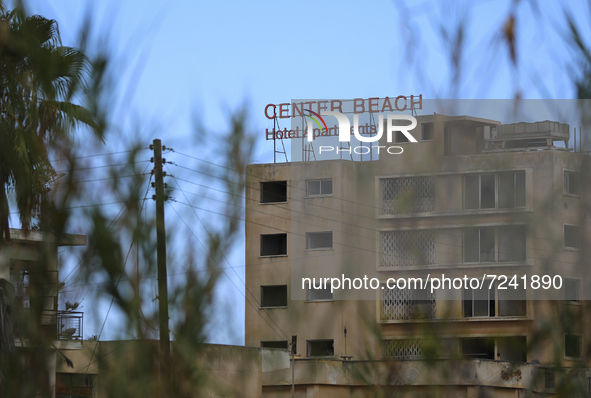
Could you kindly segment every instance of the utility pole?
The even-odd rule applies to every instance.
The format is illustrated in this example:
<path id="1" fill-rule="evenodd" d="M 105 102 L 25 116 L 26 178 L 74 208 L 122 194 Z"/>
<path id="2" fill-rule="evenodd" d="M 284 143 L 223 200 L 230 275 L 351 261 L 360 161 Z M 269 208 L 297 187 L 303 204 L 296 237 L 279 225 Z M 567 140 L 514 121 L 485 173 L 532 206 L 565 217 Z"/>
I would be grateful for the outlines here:
<path id="1" fill-rule="evenodd" d="M 162 166 L 163 162 L 161 141 L 156 138 L 153 142 L 154 155 L 156 212 L 157 246 L 158 290 L 159 308 L 159 321 L 160 349 L 162 357 L 162 365 L 161 372 L 167 380 L 170 370 L 170 347 L 169 324 L 167 282 L 166 245 L 166 233 L 165 228 L 164 205 L 165 198 Z"/>

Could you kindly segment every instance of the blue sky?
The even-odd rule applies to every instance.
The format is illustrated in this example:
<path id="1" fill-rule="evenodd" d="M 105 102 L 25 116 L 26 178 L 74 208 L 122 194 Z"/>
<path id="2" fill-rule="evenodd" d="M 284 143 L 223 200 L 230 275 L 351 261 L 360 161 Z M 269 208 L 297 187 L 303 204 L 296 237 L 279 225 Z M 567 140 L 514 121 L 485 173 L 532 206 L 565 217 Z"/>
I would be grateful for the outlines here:
<path id="1" fill-rule="evenodd" d="M 265 104 L 287 102 L 296 98 L 362 98 L 420 94 L 427 98 L 513 98 L 518 91 L 522 98 L 574 98 L 573 74 L 577 69 L 573 51 L 563 44 L 566 33 L 565 12 L 571 12 L 580 27 L 589 27 L 590 10 L 587 2 L 544 1 L 537 10 L 533 2 L 489 1 L 476 2 L 462 1 L 449 5 L 444 1 L 303 1 L 293 2 L 259 1 L 248 2 L 234 1 L 215 2 L 172 0 L 165 3 L 151 0 L 101 1 L 60 0 L 29 2 L 29 12 L 57 19 L 64 45 L 75 45 L 86 15 L 90 15 L 95 39 L 112 52 L 117 78 L 113 99 L 113 122 L 123 133 L 109 136 L 105 148 L 95 148 L 94 154 L 121 149 L 137 133 L 131 132 L 138 121 L 143 127 L 141 138 L 148 144 L 154 138 L 161 138 L 164 144 L 199 158 L 204 144 L 196 141 L 193 129 L 195 119 L 212 131 L 224 131 L 229 110 L 249 101 L 252 126 L 258 133 L 257 147 L 251 162 L 268 162 L 273 160 L 272 145 L 264 143 L 264 131 L 273 125 L 263 114 Z M 240 276 L 231 273 L 234 284 L 223 278 L 219 290 L 220 317 L 213 322 L 230 328 L 210 336 L 211 342 L 243 344 L 244 310 L 244 290 L 240 278 L 244 278 L 243 240 L 228 259 Z M 465 23 L 465 46 L 461 57 L 462 71 L 458 85 L 451 84 L 450 57 L 451 47 L 444 34 L 460 21 Z M 517 68 L 512 66 L 507 48 L 501 41 L 502 26 L 513 11 L 517 21 Z M 183 239 L 188 233 L 169 210 L 166 218 Z M 85 326 L 85 335 L 98 334 L 98 324 L 90 319 Z M 104 318 L 106 305 L 99 305 L 98 318 Z M 108 325 L 118 323 L 115 312 L 109 316 Z M 202 177 L 187 174 L 183 176 L 199 182 Z M 189 222 L 198 230 L 200 223 L 193 219 Z M 84 292 L 76 292 L 74 298 L 84 298 Z M 115 334 L 106 333 L 102 338 L 116 338 Z"/>

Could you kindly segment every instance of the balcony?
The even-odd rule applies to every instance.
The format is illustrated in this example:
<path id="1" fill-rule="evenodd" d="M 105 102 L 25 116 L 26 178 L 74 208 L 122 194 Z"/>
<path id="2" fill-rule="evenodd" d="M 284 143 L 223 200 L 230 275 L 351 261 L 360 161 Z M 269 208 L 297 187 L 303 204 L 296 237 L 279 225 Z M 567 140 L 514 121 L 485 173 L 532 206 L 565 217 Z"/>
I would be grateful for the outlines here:
<path id="1" fill-rule="evenodd" d="M 83 312 L 61 311 L 57 311 L 57 336 L 59 340 L 81 340 L 83 337 Z"/>

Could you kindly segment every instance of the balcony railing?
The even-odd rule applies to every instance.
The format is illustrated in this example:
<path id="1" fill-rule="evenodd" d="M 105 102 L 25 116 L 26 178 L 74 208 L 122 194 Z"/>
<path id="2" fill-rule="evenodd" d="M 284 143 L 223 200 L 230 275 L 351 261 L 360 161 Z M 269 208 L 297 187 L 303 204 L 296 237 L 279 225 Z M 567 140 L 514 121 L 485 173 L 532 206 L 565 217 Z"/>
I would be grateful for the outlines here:
<path id="1" fill-rule="evenodd" d="M 57 311 L 57 333 L 58 339 L 63 340 L 77 340 L 82 339 L 83 335 L 83 312 L 61 311 Z"/>

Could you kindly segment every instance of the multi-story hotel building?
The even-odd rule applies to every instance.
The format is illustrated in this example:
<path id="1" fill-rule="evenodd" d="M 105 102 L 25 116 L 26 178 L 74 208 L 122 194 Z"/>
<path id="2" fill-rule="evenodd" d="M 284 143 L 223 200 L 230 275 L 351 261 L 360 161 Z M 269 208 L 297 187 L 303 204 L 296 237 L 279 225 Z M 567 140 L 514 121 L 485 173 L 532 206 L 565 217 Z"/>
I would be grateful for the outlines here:
<path id="1" fill-rule="evenodd" d="M 360 396 L 370 386 L 410 396 L 519 396 L 526 391 L 542 394 L 555 394 L 565 372 L 559 369 L 580 367 L 589 346 L 585 288 L 590 274 L 584 270 L 588 224 L 587 189 L 583 176 L 590 156 L 569 149 L 570 130 L 567 124 L 551 121 L 509 124 L 468 116 L 417 115 L 418 126 L 412 132 L 417 144 L 398 133 L 395 144 L 405 149 L 402 155 L 381 154 L 376 161 L 335 160 L 250 165 L 247 169 L 246 208 L 246 345 L 295 350 L 295 392 L 299 397 Z M 387 288 L 387 278 L 442 276 L 452 278 L 477 278 L 492 288 L 463 286 L 444 290 Z M 379 287 L 358 290 L 302 289 L 302 278 L 364 278 L 379 280 Z M 288 396 L 292 375 L 286 370 L 263 374 L 263 396 Z M 534 291 L 531 283 L 545 275 L 554 285 Z M 526 290 L 504 287 L 513 283 L 526 281 Z M 492 280 L 491 276 L 507 275 L 508 281 Z M 383 136 L 379 145 L 389 145 Z"/>

